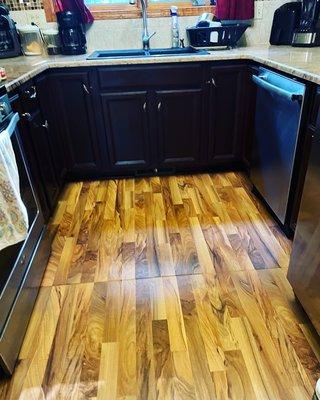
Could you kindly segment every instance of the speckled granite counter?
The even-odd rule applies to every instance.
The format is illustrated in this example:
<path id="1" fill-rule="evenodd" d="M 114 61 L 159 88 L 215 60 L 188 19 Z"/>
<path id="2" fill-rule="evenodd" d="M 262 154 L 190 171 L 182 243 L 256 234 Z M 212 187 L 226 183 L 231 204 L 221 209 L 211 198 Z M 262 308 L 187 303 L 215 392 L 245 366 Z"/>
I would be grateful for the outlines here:
<path id="1" fill-rule="evenodd" d="M 34 57 L 21 57 L 1 60 L 0 65 L 6 68 L 8 79 L 5 83 L 8 91 L 12 90 L 19 85 L 47 69 L 53 68 L 93 66 L 161 63 L 176 62 L 237 60 L 242 59 L 255 61 L 301 78 L 320 84 L 320 48 L 309 49 L 286 47 L 262 46 L 219 51 L 215 51 L 205 55 L 155 57 L 97 60 L 85 60 L 88 55 L 74 56 Z"/>

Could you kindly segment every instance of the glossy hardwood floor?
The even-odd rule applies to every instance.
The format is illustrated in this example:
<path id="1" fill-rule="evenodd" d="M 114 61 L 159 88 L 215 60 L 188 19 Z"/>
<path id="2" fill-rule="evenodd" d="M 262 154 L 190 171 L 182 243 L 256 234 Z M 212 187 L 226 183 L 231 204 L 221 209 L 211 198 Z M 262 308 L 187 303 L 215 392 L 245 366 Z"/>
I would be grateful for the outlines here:
<path id="1" fill-rule="evenodd" d="M 245 179 L 237 173 L 121 180 L 71 184 L 64 193 L 50 227 L 57 230 L 51 256 L 14 376 L 0 384 L 0 399 L 90 399 L 95 400 L 142 399 L 186 400 L 229 399 L 310 400 L 315 382 L 320 375 L 320 351 L 319 342 L 303 312 L 298 305 L 285 276 L 291 245 L 247 188 Z"/>

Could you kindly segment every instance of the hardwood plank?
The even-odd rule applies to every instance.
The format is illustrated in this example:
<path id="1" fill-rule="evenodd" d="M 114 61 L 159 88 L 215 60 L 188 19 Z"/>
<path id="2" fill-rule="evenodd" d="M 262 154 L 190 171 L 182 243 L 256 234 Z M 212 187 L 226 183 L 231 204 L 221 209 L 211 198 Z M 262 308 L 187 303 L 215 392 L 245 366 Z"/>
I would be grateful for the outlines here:
<path id="1" fill-rule="evenodd" d="M 79 391 L 84 398 L 92 397 L 97 395 L 100 368 L 101 363 L 100 360 L 102 348 L 105 338 L 105 323 L 107 311 L 106 306 L 107 283 L 95 283 L 90 300 L 90 305 L 87 323 L 87 328 L 84 340 L 85 341 L 80 380 L 80 384 Z"/>
<path id="2" fill-rule="evenodd" d="M 119 351 L 119 343 L 103 343 L 101 351 L 101 357 L 99 378 L 98 385 L 97 400 L 106 400 L 104 399 L 116 400 L 117 398 L 118 367 Z"/>

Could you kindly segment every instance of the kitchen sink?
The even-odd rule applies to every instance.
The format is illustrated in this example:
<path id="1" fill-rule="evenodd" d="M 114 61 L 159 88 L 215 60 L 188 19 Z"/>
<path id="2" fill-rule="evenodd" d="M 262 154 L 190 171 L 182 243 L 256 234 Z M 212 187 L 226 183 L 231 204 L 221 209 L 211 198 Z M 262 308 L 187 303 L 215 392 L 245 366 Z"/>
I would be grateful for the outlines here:
<path id="1" fill-rule="evenodd" d="M 112 58 L 128 58 L 151 57 L 171 56 L 188 55 L 204 55 L 209 53 L 204 50 L 197 50 L 191 47 L 184 48 L 162 48 L 146 50 L 141 49 L 115 50 L 107 50 L 95 51 L 86 59 L 91 60 L 105 59 Z"/>

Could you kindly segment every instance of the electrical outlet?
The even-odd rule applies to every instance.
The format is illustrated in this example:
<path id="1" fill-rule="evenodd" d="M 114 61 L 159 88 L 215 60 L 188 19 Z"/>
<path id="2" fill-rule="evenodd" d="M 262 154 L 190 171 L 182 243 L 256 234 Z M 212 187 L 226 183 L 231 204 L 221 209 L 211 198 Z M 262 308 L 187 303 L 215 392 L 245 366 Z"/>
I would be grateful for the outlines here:
<path id="1" fill-rule="evenodd" d="M 263 17 L 263 1 L 256 1 L 255 4 L 255 19 L 262 19 Z"/>

